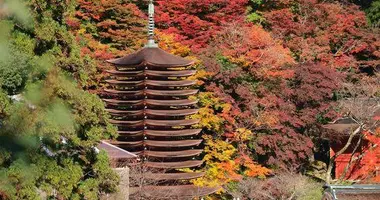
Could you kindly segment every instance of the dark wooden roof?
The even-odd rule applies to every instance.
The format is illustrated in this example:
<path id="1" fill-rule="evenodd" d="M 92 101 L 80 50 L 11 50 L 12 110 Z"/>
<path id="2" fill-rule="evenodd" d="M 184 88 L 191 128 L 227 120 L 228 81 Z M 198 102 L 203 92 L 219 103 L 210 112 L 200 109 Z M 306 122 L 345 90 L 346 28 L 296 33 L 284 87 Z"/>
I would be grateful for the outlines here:
<path id="1" fill-rule="evenodd" d="M 346 134 L 350 134 L 352 130 L 353 131 L 355 130 L 360 126 L 357 124 L 329 124 L 322 126 L 326 129 L 335 131 L 339 133 Z"/>
<path id="2" fill-rule="evenodd" d="M 120 131 L 119 129 L 118 134 L 121 136 L 142 136 L 144 132 L 145 131 L 139 130 L 141 131 Z"/>
<path id="3" fill-rule="evenodd" d="M 117 141 L 113 140 L 108 142 L 112 144 L 112 145 L 121 146 L 127 146 L 125 145 L 132 146 L 141 146 L 145 143 L 142 141 Z"/>
<path id="4" fill-rule="evenodd" d="M 201 129 L 182 129 L 180 130 L 147 130 L 146 129 L 145 134 L 149 136 L 162 137 L 181 137 L 186 136 L 197 135 L 203 130 Z"/>
<path id="5" fill-rule="evenodd" d="M 144 141 L 145 145 L 153 147 L 182 147 L 197 146 L 201 144 L 203 140 L 187 140 L 169 141 L 164 141 L 150 140 L 146 140 Z"/>
<path id="6" fill-rule="evenodd" d="M 146 124 L 146 125 L 155 126 L 163 126 L 167 127 L 182 126 L 188 126 L 197 124 L 200 120 L 199 119 L 179 120 L 152 120 L 149 119 L 145 120 L 138 120 L 134 121 L 126 120 L 110 120 L 110 123 L 120 126 L 138 126 Z"/>
<path id="7" fill-rule="evenodd" d="M 149 119 L 144 122 L 148 125 L 155 126 L 164 126 L 168 127 L 179 126 L 188 126 L 197 124 L 201 120 L 197 119 L 181 120 L 151 120 Z"/>
<path id="8" fill-rule="evenodd" d="M 116 76 L 125 77 L 129 77 L 144 76 L 144 71 L 141 70 L 137 71 L 127 71 L 111 70 L 107 70 L 106 72 L 112 75 Z"/>
<path id="9" fill-rule="evenodd" d="M 110 158 L 113 159 L 133 159 L 137 158 L 137 155 L 134 154 L 116 146 L 109 143 L 105 141 L 103 141 L 96 147 L 99 149 L 106 151 Z"/>
<path id="10" fill-rule="evenodd" d="M 147 65 L 161 67 L 169 68 L 170 67 L 180 67 L 189 66 L 193 64 L 194 62 L 183 58 L 181 57 L 170 54 L 159 48 L 144 48 L 132 54 L 125 56 L 121 58 L 110 60 L 107 61 L 112 64 L 117 65 L 125 66 L 142 65 Z"/>
<path id="11" fill-rule="evenodd" d="M 187 180 L 199 178 L 205 175 L 205 173 L 203 172 L 193 172 L 185 173 L 180 172 L 176 173 L 145 173 L 144 176 L 145 179 L 156 180 Z"/>
<path id="12" fill-rule="evenodd" d="M 190 80 L 174 81 L 165 81 L 151 80 L 141 81 L 125 80 L 127 81 L 121 80 L 114 80 L 110 79 L 112 80 L 106 80 L 106 83 L 113 85 L 128 86 L 132 86 L 136 87 L 143 86 L 144 84 L 148 86 L 167 87 L 185 87 L 194 85 L 197 82 L 195 81 Z"/>
<path id="13" fill-rule="evenodd" d="M 181 192 L 181 199 L 186 196 L 186 192 L 202 196 L 214 192 L 216 188 L 196 188 L 192 186 L 168 186 L 178 180 L 180 185 L 189 181 L 182 181 L 201 177 L 205 173 L 172 173 L 178 169 L 199 167 L 204 163 L 199 156 L 203 153 L 202 149 L 198 149 L 204 140 L 193 137 L 201 133 L 202 129 L 192 129 L 191 127 L 199 123 L 200 119 L 188 119 L 187 117 L 198 113 L 197 104 L 198 100 L 189 100 L 189 96 L 197 95 L 198 90 L 193 87 L 197 82 L 188 78 L 196 74 L 196 70 L 190 70 L 190 66 L 194 62 L 170 54 L 158 48 L 144 48 L 136 53 L 117 59 L 107 61 L 115 65 L 115 70 L 108 70 L 109 80 L 105 80 L 107 89 L 102 93 L 107 109 L 111 116 L 110 123 L 117 126 L 119 135 L 116 141 L 109 142 L 116 146 L 136 152 L 143 158 L 139 164 L 153 171 L 163 171 L 170 170 L 170 172 L 161 174 L 150 174 L 150 179 L 160 180 L 160 184 L 167 184 L 159 187 L 156 195 L 160 195 L 173 189 L 181 190 L 186 189 L 185 193 Z M 158 199 L 163 199 L 159 196 L 154 196 Z"/>
<path id="14" fill-rule="evenodd" d="M 142 154 L 146 156 L 156 157 L 161 158 L 172 158 L 189 157 L 196 156 L 202 153 L 203 151 L 203 149 L 188 149 L 190 150 L 176 151 L 143 151 Z"/>
<path id="15" fill-rule="evenodd" d="M 130 86 L 132 86 L 136 87 L 144 85 L 144 81 L 128 81 L 112 80 L 106 80 L 106 83 L 114 85 Z"/>
<path id="16" fill-rule="evenodd" d="M 122 136 L 140 136 L 144 135 L 158 137 L 181 137 L 188 136 L 197 135 L 203 130 L 201 129 L 190 129 L 170 130 L 152 130 L 146 129 L 144 132 L 143 130 L 137 131 L 118 131 L 118 134 Z"/>
<path id="17" fill-rule="evenodd" d="M 144 111 L 142 110 L 121 110 L 111 109 L 107 109 L 105 110 L 111 114 L 111 115 L 116 116 L 124 116 L 128 115 L 129 116 L 139 116 L 144 114 Z"/>
<path id="18" fill-rule="evenodd" d="M 167 87 L 185 87 L 194 85 L 197 82 L 195 81 L 190 80 L 172 81 L 165 81 L 151 80 L 147 80 L 145 81 L 146 85 L 150 86 Z"/>
<path id="19" fill-rule="evenodd" d="M 188 168 L 197 167 L 203 164 L 203 161 L 199 160 L 190 160 L 190 161 L 172 162 L 144 162 L 144 165 L 147 167 L 163 169 L 175 169 Z"/>
<path id="20" fill-rule="evenodd" d="M 131 187 L 130 189 L 130 193 L 132 196 L 140 192 L 148 199 L 175 200 L 187 200 L 192 199 L 195 197 L 202 197 L 216 192 L 222 188 L 218 187 L 200 187 L 192 185 L 178 185 L 176 186 L 153 186 L 135 187 Z"/>
<path id="21" fill-rule="evenodd" d="M 112 89 L 105 89 L 104 92 L 110 94 L 129 96 L 139 96 L 144 95 L 144 92 L 149 95 L 158 96 L 187 96 L 194 95 L 198 93 L 198 90 L 192 90 L 194 89 L 186 90 L 150 90 L 152 89 L 133 91 L 118 90 Z"/>
<path id="22" fill-rule="evenodd" d="M 142 100 L 126 100 L 108 99 L 103 99 L 104 102 L 109 105 L 124 106 L 132 106 L 143 105 L 145 102 L 147 105 L 158 106 L 189 106 L 194 105 L 198 103 L 198 100 L 186 100 L 188 99 L 182 100 L 154 100 L 150 99 Z"/>
<path id="23" fill-rule="evenodd" d="M 185 70 L 177 71 L 179 70 L 173 71 L 163 71 L 149 70 L 145 70 L 146 75 L 150 76 L 161 77 L 186 77 L 191 76 L 196 74 L 196 70 Z"/>
<path id="24" fill-rule="evenodd" d="M 194 95 L 198 93 L 198 90 L 165 90 L 149 90 L 149 89 L 145 91 L 148 95 L 159 96 L 187 96 Z"/>
<path id="25" fill-rule="evenodd" d="M 323 186 L 325 187 L 325 191 L 324 195 L 322 199 L 325 200 L 337 200 L 335 199 L 344 200 L 376 200 L 380 199 L 380 185 L 376 184 L 371 184 L 373 185 L 367 184 L 368 185 L 362 184 L 357 184 L 352 185 L 333 185 Z M 333 197 L 335 196 L 336 198 Z"/>
<path id="26" fill-rule="evenodd" d="M 158 100 L 148 99 L 147 98 L 146 103 L 150 105 L 161 106 L 187 106 L 194 105 L 198 103 L 198 100 L 187 100 L 189 99 L 181 100 Z"/>
<path id="27" fill-rule="evenodd" d="M 199 109 L 190 109 L 172 110 L 153 110 L 149 109 L 144 112 L 148 115 L 157 116 L 167 117 L 178 116 L 183 116 L 192 115 L 198 113 Z"/>
<path id="28" fill-rule="evenodd" d="M 103 99 L 104 102 L 109 105 L 124 106 L 141 105 L 145 104 L 144 103 L 144 100 L 124 100 L 108 99 Z"/>
<path id="29" fill-rule="evenodd" d="M 110 120 L 110 123 L 115 125 L 122 126 L 139 126 L 144 125 L 144 120 L 131 121 L 121 120 Z"/>
<path id="30" fill-rule="evenodd" d="M 119 95 L 130 96 L 140 96 L 144 95 L 144 90 L 132 91 L 117 90 L 113 89 L 105 89 L 104 92 L 106 93 Z"/>

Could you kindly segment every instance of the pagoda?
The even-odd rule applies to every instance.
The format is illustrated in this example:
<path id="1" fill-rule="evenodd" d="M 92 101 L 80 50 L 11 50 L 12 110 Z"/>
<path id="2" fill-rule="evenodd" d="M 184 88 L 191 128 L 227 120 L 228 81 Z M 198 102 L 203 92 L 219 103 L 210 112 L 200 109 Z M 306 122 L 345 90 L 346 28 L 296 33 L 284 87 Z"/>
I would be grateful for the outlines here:
<path id="1" fill-rule="evenodd" d="M 150 170 L 143 174 L 144 179 L 155 180 L 154 185 L 136 186 L 135 190 L 143 188 L 146 194 L 157 197 L 169 194 L 177 194 L 182 197 L 201 196 L 215 192 L 215 188 L 200 188 L 190 184 L 189 180 L 195 179 L 204 176 L 203 172 L 182 172 L 178 169 L 188 168 L 197 169 L 204 163 L 198 156 L 204 151 L 201 147 L 202 141 L 200 135 L 202 130 L 193 127 L 199 123 L 199 119 L 192 119 L 191 116 L 198 113 L 197 100 L 194 96 L 199 92 L 192 87 L 197 83 L 189 78 L 197 72 L 191 68 L 194 62 L 168 53 L 158 47 L 154 39 L 154 6 L 152 0 L 149 2 L 149 18 L 148 41 L 145 47 L 135 53 L 116 59 L 108 60 L 116 69 L 106 71 L 111 77 L 105 81 L 109 86 L 104 92 L 104 99 L 108 111 L 112 117 L 111 123 L 118 127 L 119 138 L 115 141 L 109 141 L 111 144 L 133 153 L 140 157 L 138 164 Z M 172 195 L 169 199 L 176 199 Z"/>

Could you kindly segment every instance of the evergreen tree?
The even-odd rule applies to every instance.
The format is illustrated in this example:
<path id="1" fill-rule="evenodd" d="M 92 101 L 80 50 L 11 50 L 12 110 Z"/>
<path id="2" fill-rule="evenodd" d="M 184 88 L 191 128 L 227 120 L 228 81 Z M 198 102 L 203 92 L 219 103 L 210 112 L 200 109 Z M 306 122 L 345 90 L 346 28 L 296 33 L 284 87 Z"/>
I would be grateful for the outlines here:
<path id="1" fill-rule="evenodd" d="M 6 53 L 0 57 L 0 109 L 1 124 L 0 137 L 0 199 L 42 199 L 42 197 L 60 199 L 98 199 L 101 194 L 115 192 L 118 181 L 117 175 L 111 170 L 108 158 L 104 152 L 97 154 L 94 148 L 100 140 L 114 137 L 116 133 L 115 129 L 108 121 L 108 116 L 101 101 L 96 95 L 88 93 L 81 88 L 87 84 L 88 78 L 96 71 L 91 59 L 80 54 L 79 48 L 76 40 L 68 30 L 63 19 L 74 11 L 76 1 L 45 1 L 39 0 L 23 2 L 28 4 L 30 11 L 24 18 L 19 15 L 11 15 L 12 7 L 15 1 L 7 1 L 3 7 L 9 8 L 9 15 L 1 18 L 1 26 L 3 31 L 1 51 Z M 29 22 L 21 20 L 30 18 Z"/>

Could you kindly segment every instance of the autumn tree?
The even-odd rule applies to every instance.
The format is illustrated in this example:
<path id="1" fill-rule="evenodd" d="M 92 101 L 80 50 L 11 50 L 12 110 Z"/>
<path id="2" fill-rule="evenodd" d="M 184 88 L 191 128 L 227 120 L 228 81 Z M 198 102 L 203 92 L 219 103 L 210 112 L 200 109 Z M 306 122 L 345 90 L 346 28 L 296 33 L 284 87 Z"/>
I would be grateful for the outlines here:
<path id="1" fill-rule="evenodd" d="M 89 43 L 85 46 L 90 47 L 90 50 L 95 51 L 95 54 L 98 54 L 99 49 L 96 49 L 96 43 L 99 42 L 102 44 L 108 45 L 114 53 L 119 53 L 115 50 L 123 51 L 120 53 L 125 53 L 125 51 L 137 50 L 144 44 L 145 40 L 146 25 L 145 20 L 145 15 L 135 4 L 126 2 L 121 3 L 117 0 L 101 1 L 96 1 L 78 0 L 78 7 L 75 13 L 75 18 L 67 18 L 67 22 L 72 29 L 77 30 L 74 32 L 78 33 L 78 37 L 83 38 L 81 37 L 87 38 Z M 120 56 L 123 54 L 117 54 Z"/>
<path id="2" fill-rule="evenodd" d="M 193 50 L 197 52 L 203 48 L 205 48 L 210 40 L 217 32 L 221 30 L 223 25 L 227 22 L 240 21 L 244 20 L 244 14 L 246 10 L 246 5 L 249 0 L 232 0 L 228 1 L 222 0 L 209 0 L 205 1 L 193 0 L 157 0 L 157 11 L 156 20 L 160 29 L 164 32 L 174 34 L 176 35 L 176 39 L 184 44 L 189 45 Z"/>
<path id="3" fill-rule="evenodd" d="M 25 13 L 27 21 L 21 21 L 11 13 L 0 20 L 2 31 L 2 52 L 0 66 L 1 105 L 0 158 L 0 199 L 38 199 L 42 197 L 61 199 L 98 199 L 101 194 L 115 191 L 118 181 L 117 175 L 111 170 L 107 155 L 103 152 L 98 154 L 94 149 L 100 140 L 116 136 L 115 128 L 108 122 L 108 116 L 100 99 L 96 96 L 82 90 L 81 85 L 85 83 L 92 66 L 86 64 L 90 59 L 81 56 L 73 36 L 68 31 L 64 21 L 64 16 L 72 11 L 72 1 L 63 2 L 51 1 L 27 1 L 30 13 Z M 23 2 L 16 5 L 24 6 Z"/>
<path id="4" fill-rule="evenodd" d="M 231 140 L 243 141 L 242 134 L 236 130 L 244 127 L 252 132 L 243 143 L 239 143 L 239 149 L 244 149 L 244 143 L 248 147 L 246 151 L 254 154 L 260 162 L 270 166 L 288 167 L 298 169 L 305 165 L 312 152 L 313 143 L 307 131 L 322 118 L 332 118 L 331 108 L 330 104 L 333 100 L 333 92 L 339 88 L 339 75 L 335 70 L 321 64 L 317 65 L 312 64 L 296 65 L 290 51 L 282 46 L 281 41 L 273 39 L 268 32 L 258 26 L 245 25 L 244 27 L 235 24 L 229 27 L 217 37 L 221 40 L 205 51 L 203 59 L 205 61 L 206 71 L 211 71 L 215 73 L 206 89 L 213 92 L 224 101 L 230 103 L 234 118 L 231 122 L 224 127 L 224 135 Z"/>
<path id="5" fill-rule="evenodd" d="M 378 34 L 368 30 L 366 20 L 366 16 L 364 12 L 359 10 L 358 6 L 348 3 L 345 4 L 337 2 L 323 2 L 308 0 L 295 0 L 291 1 L 280 1 L 282 5 L 271 3 L 261 5 L 261 9 L 266 10 L 263 15 L 267 23 L 267 27 L 276 37 L 281 38 L 286 46 L 291 49 L 298 62 L 316 61 L 321 62 L 334 68 L 345 69 L 364 67 L 368 67 L 372 68 L 378 65 L 379 49 Z"/>
<path id="6" fill-rule="evenodd" d="M 343 97 L 339 102 L 338 108 L 340 108 L 341 118 L 351 122 L 352 126 L 351 130 L 347 130 L 346 136 L 340 136 L 334 131 L 330 137 L 332 141 L 339 140 L 342 142 L 342 147 L 335 152 L 330 161 L 326 176 L 326 182 L 330 184 L 331 178 L 331 174 L 334 163 L 338 157 L 344 154 L 350 155 L 349 161 L 345 167 L 343 173 L 337 178 L 339 182 L 347 179 L 360 180 L 366 182 L 378 182 L 379 178 L 377 174 L 379 169 L 376 167 L 378 162 L 380 139 L 378 134 L 379 128 L 379 120 L 378 113 L 380 109 L 380 104 L 378 95 L 378 73 L 373 77 L 369 77 L 362 75 L 360 81 L 355 83 L 349 82 L 344 84 L 342 92 Z"/>

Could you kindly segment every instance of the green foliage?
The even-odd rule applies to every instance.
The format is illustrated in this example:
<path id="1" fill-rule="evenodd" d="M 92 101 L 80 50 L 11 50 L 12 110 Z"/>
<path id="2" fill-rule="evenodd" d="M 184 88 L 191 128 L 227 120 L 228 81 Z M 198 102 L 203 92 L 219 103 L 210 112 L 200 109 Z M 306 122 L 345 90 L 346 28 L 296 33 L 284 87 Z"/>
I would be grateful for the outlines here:
<path id="1" fill-rule="evenodd" d="M 51 195 L 52 195 L 55 189 L 64 199 L 69 199 L 77 185 L 81 180 L 83 173 L 82 168 L 80 164 L 75 162 L 69 158 L 64 159 L 58 163 L 54 160 L 43 156 L 38 156 L 35 161 L 39 167 L 38 170 L 41 175 L 42 175 L 39 180 L 41 184 L 40 189 L 41 189 Z"/>
<path id="2" fill-rule="evenodd" d="M 26 83 L 28 76 L 29 71 L 33 66 L 34 63 L 30 62 L 32 58 L 31 54 L 34 46 L 33 41 L 29 39 L 26 35 L 18 32 L 14 32 L 12 36 L 12 40 L 8 44 L 9 49 L 8 54 L 4 59 L 0 61 L 0 86 L 10 94 L 15 94 L 22 90 Z"/>
<path id="3" fill-rule="evenodd" d="M 0 190 L 7 188 L 4 190 L 6 198 L 11 200 L 26 199 L 31 200 L 35 200 L 40 199 L 37 192 L 36 183 L 36 179 L 38 175 L 36 172 L 38 169 L 36 165 L 29 165 L 22 160 L 15 160 L 9 168 L 5 169 L 0 169 Z M 17 184 L 17 188 L 13 187 Z"/>
<path id="4" fill-rule="evenodd" d="M 27 27 L 31 27 L 30 13 L 29 11 L 23 2 L 18 0 L 5 0 L 4 2 L 7 6 L 8 9 L 10 13 L 12 13 L 11 17 L 15 18 L 18 23 L 19 21 L 23 25 Z M 1 1 L 0 3 L 2 3 Z"/>
<path id="5" fill-rule="evenodd" d="M 370 7 L 366 10 L 367 15 L 367 19 L 368 17 L 370 23 L 375 26 L 378 27 L 380 26 L 380 0 L 377 0 L 373 1 Z"/>
<path id="6" fill-rule="evenodd" d="M 259 24 L 263 23 L 265 20 L 265 18 L 256 12 L 254 12 L 250 14 L 247 17 L 247 21 Z"/>
<path id="7" fill-rule="evenodd" d="M 216 57 L 216 58 L 218 62 L 221 66 L 221 68 L 223 71 L 227 71 L 235 69 L 238 67 L 237 65 L 229 61 L 230 60 L 221 54 L 218 54 Z"/>
<path id="8" fill-rule="evenodd" d="M 0 118 L 5 116 L 8 112 L 10 102 L 6 94 L 3 90 L 0 90 Z"/>
<path id="9" fill-rule="evenodd" d="M 250 0 L 250 6 L 247 7 L 247 14 L 248 12 L 247 18 L 246 18 L 248 22 L 250 22 L 258 24 L 263 24 L 261 23 L 265 22 L 265 18 L 263 17 L 261 12 L 258 11 L 258 8 L 264 4 L 264 0 Z"/>
<path id="10" fill-rule="evenodd" d="M 92 59 L 81 54 L 78 42 L 67 29 L 64 18 L 73 14 L 75 6 L 74 1 L 28 1 L 32 11 L 29 15 L 28 21 L 34 21 L 27 26 L 19 24 L 18 17 L 9 16 L 8 20 L 1 19 L 0 24 L 4 31 L 0 35 L 0 52 L 5 53 L 0 56 L 0 86 L 4 89 L 0 89 L 0 190 L 0 199 L 40 199 L 44 196 L 49 199 L 98 199 L 101 193 L 115 192 L 118 182 L 118 177 L 112 170 L 106 154 L 96 154 L 94 148 L 100 140 L 116 136 L 116 128 L 110 124 L 102 101 L 95 94 L 91 94 L 81 89 L 90 83 L 91 76 L 97 71 Z M 9 95 L 17 95 L 17 100 L 10 101 Z M 33 30 L 29 27 L 34 24 Z"/>

